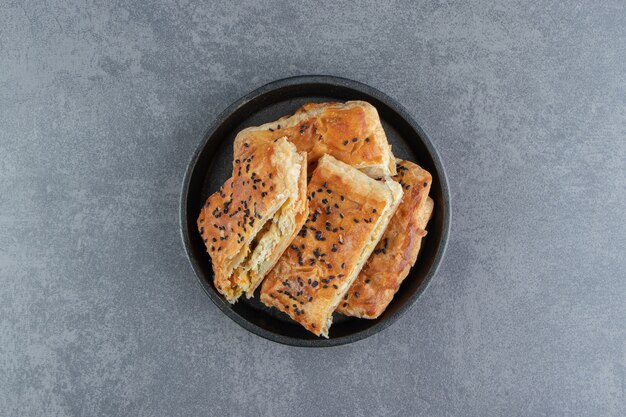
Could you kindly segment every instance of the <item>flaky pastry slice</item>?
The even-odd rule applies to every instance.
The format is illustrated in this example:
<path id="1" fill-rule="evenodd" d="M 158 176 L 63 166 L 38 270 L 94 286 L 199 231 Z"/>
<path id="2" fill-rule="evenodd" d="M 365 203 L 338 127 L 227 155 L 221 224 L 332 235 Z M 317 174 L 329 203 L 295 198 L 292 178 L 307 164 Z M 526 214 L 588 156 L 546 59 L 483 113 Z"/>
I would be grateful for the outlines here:
<path id="1" fill-rule="evenodd" d="M 301 151 L 307 152 L 308 161 L 314 168 L 314 163 L 325 154 L 329 154 L 339 160 L 355 167 L 373 178 L 380 178 L 395 174 L 395 160 L 385 134 L 376 108 L 365 101 L 348 101 L 344 103 L 312 103 L 306 104 L 296 111 L 294 115 L 283 117 L 275 121 L 258 126 L 244 129 L 236 137 L 234 145 L 234 154 L 236 158 L 245 150 L 245 144 L 268 142 L 284 135 Z"/>
<path id="2" fill-rule="evenodd" d="M 314 334 L 328 337 L 333 312 L 367 260 L 386 228 L 402 197 L 402 187 L 394 180 L 376 181 L 353 167 L 326 155 L 320 159 L 308 185 L 309 215 L 303 227 L 265 279 L 261 288 L 261 301 L 266 305 L 275 307 L 289 316 Z"/>
<path id="3" fill-rule="evenodd" d="M 272 268 L 291 240 L 300 229 L 307 217 L 306 184 L 306 156 L 296 150 L 295 146 L 285 138 L 279 139 L 250 146 L 233 162 L 233 174 L 219 190 L 208 198 L 197 219 L 197 225 L 212 260 L 215 287 L 229 302 L 234 303 L 244 292 L 250 298 L 268 270 Z"/>
<path id="4" fill-rule="evenodd" d="M 404 188 L 404 195 L 382 238 L 339 306 L 337 312 L 347 315 L 370 319 L 378 318 L 387 307 L 417 259 L 422 240 L 426 234 L 426 226 L 432 214 L 434 201 L 428 196 L 432 181 L 432 175 L 417 164 L 399 159 L 397 169 L 398 173 L 394 178 Z"/>

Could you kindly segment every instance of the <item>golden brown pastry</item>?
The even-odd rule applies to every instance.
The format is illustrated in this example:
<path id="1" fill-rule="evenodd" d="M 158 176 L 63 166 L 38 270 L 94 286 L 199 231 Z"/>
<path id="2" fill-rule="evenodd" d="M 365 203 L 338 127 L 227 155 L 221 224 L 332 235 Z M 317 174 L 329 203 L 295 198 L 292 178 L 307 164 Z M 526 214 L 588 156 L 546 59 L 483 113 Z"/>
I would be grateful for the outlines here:
<path id="1" fill-rule="evenodd" d="M 382 126 L 376 109 L 369 103 L 362 101 L 350 101 L 343 103 L 312 103 L 304 105 L 291 116 L 286 116 L 276 121 L 242 130 L 235 139 L 234 154 L 236 159 L 244 149 L 246 144 L 265 142 L 286 135 L 290 141 L 295 144 L 298 150 L 307 152 L 308 162 L 313 163 L 325 154 L 330 154 L 337 159 L 355 167 L 373 178 L 380 178 L 395 174 L 395 161 Z"/>
<path id="2" fill-rule="evenodd" d="M 401 200 L 402 190 L 401 185 L 390 179 L 383 181 L 374 180 L 352 167 L 327 155 L 321 158 L 308 185 L 309 215 L 303 227 L 265 279 L 261 288 L 261 301 L 269 306 L 273 306 L 286 313 L 312 333 L 326 337 L 332 321 L 332 314 L 376 245 Z"/>
<path id="3" fill-rule="evenodd" d="M 297 152 L 295 146 L 284 138 L 248 147 L 233 163 L 233 174 L 219 190 L 208 198 L 198 217 L 197 226 L 211 257 L 214 274 L 214 283 L 217 289 L 229 302 L 234 303 L 243 292 L 250 298 L 268 270 L 272 268 L 295 234 L 300 230 L 307 216 L 306 187 L 306 155 Z"/>
<path id="4" fill-rule="evenodd" d="M 383 236 L 356 280 L 345 295 L 336 312 L 346 315 L 372 319 L 377 318 L 387 307 L 417 259 L 422 239 L 426 234 L 426 225 L 431 216 L 434 204 L 433 200 L 428 196 L 432 180 L 431 174 L 414 163 L 399 160 L 397 167 L 398 174 L 393 178 L 402 185 L 404 192 L 402 200 Z"/>

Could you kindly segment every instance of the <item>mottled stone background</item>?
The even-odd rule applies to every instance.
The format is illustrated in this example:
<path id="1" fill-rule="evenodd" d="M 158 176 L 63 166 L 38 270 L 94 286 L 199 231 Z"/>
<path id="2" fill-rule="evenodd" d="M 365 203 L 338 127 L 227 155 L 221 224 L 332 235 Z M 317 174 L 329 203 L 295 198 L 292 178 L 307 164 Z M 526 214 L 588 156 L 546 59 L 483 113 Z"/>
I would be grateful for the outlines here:
<path id="1" fill-rule="evenodd" d="M 6 0 L 0 3 L 0 416 L 192 415 L 272 416 L 624 416 L 626 412 L 626 3 L 622 0 L 577 2 L 373 1 L 368 2 L 224 1 L 123 2 L 119 1 Z M 453 203 L 451 239 L 440 272 L 418 303 L 390 329 L 353 345 L 317 350 L 281 346 L 246 332 L 214 307 L 197 282 L 185 256 L 179 235 L 178 202 L 184 170 L 204 128 L 232 101 L 264 83 L 287 76 L 312 73 L 344 76 L 372 85 L 400 101 L 429 134 L 447 168 Z"/>

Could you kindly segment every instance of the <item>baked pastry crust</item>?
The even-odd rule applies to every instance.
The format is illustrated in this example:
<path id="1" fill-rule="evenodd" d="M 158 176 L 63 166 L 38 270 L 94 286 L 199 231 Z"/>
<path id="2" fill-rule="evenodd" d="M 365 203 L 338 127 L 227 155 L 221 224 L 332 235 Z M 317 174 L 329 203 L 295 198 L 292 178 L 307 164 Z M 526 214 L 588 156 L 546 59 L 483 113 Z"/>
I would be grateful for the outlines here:
<path id="1" fill-rule="evenodd" d="M 282 117 L 276 121 L 242 130 L 236 137 L 234 145 L 234 154 L 236 159 L 245 149 L 245 144 L 264 142 L 285 136 L 301 151 L 307 152 L 308 163 L 314 163 L 325 154 L 329 154 L 339 160 L 355 167 L 373 178 L 381 178 L 395 174 L 395 160 L 375 107 L 365 101 L 348 101 L 344 103 L 312 103 L 306 104 L 296 111 L 294 115 Z M 308 172 L 312 172 L 313 164 Z"/>
<path id="2" fill-rule="evenodd" d="M 390 179 L 383 181 L 375 181 L 354 168 L 327 155 L 321 158 L 308 185 L 309 216 L 301 230 L 266 277 L 261 288 L 261 301 L 284 312 L 314 334 L 328 337 L 328 330 L 332 322 L 332 314 L 376 245 L 401 200 L 402 190 L 401 185 Z"/>
<path id="3" fill-rule="evenodd" d="M 302 226 L 307 214 L 306 193 L 306 155 L 297 152 L 295 146 L 284 137 L 273 141 L 245 146 L 245 150 L 233 163 L 233 174 L 219 190 L 208 198 L 197 219 L 197 226 L 211 257 L 214 274 L 214 283 L 217 289 L 232 304 L 245 292 L 250 298 L 267 271 L 274 265 L 294 235 Z"/>
<path id="4" fill-rule="evenodd" d="M 337 309 L 340 314 L 375 320 L 385 310 L 416 261 L 423 237 L 427 234 L 425 229 L 433 210 L 434 202 L 428 195 L 432 181 L 431 174 L 416 164 L 408 161 L 398 160 L 398 174 L 393 178 L 402 185 L 404 192 L 402 200 L 379 243 Z"/>

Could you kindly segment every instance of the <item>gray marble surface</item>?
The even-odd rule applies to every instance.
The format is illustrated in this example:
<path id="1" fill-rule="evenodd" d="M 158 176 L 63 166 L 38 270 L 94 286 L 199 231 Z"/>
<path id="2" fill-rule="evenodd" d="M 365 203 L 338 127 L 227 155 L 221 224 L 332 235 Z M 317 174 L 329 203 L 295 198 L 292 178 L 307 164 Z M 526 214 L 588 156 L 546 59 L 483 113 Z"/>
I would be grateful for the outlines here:
<path id="1" fill-rule="evenodd" d="M 626 416 L 626 6 L 623 0 L 571 2 L 364 2 L 177 1 L 164 3 L 103 1 L 5 1 L 0 6 L 0 416 L 184 415 L 283 416 L 355 415 L 363 416 Z M 452 234 L 440 272 L 417 304 L 390 329 L 353 345 L 317 350 L 281 346 L 244 331 L 212 305 L 192 274 L 179 236 L 178 203 L 183 173 L 206 125 L 233 100 L 264 83 L 287 76 L 313 73 L 344 76 L 373 85 L 401 102 L 430 136 L 447 168 L 453 203 Z"/>

